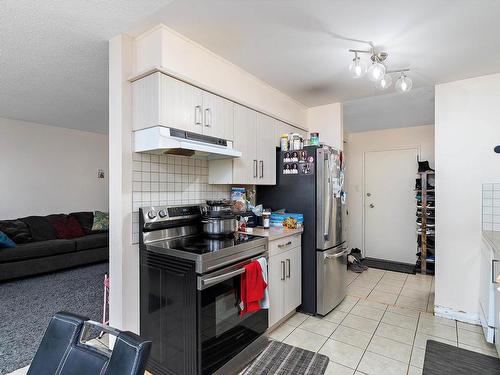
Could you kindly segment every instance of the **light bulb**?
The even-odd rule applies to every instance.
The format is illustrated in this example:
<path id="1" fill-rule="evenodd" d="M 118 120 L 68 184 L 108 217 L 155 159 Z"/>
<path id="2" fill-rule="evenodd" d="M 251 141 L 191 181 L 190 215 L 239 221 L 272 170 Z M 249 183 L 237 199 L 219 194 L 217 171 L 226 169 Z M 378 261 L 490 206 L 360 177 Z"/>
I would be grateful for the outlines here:
<path id="1" fill-rule="evenodd" d="M 362 62 L 356 53 L 355 57 L 352 62 L 349 66 L 349 70 L 353 78 L 359 78 L 365 75 L 367 70 L 367 65 L 363 60 Z"/>
<path id="2" fill-rule="evenodd" d="M 368 77 L 371 81 L 376 82 L 383 78 L 385 74 L 386 70 L 384 65 L 378 62 L 375 62 L 369 67 L 368 72 Z"/>
<path id="3" fill-rule="evenodd" d="M 381 79 L 375 83 L 376 88 L 382 90 L 384 90 L 390 87 L 392 83 L 392 78 L 389 74 L 385 74 L 382 79 Z"/>
<path id="4" fill-rule="evenodd" d="M 396 82 L 395 87 L 397 91 L 401 93 L 405 93 L 410 91 L 412 87 L 412 80 L 403 73 L 402 73 L 400 77 Z"/>

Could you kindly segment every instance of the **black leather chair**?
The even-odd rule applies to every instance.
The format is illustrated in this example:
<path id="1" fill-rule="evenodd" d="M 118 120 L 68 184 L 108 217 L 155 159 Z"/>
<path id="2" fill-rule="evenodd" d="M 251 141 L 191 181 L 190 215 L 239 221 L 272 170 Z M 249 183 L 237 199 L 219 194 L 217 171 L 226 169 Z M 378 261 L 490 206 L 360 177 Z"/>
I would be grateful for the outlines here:
<path id="1" fill-rule="evenodd" d="M 142 339 L 132 332 L 123 332 L 107 326 L 91 321 L 87 318 L 69 313 L 59 312 L 51 320 L 27 374 L 32 375 L 143 375 L 151 347 L 151 342 Z M 116 341 L 112 351 L 84 343 L 85 338 L 92 327 L 97 327 L 99 331 L 104 331 L 116 337 Z"/>

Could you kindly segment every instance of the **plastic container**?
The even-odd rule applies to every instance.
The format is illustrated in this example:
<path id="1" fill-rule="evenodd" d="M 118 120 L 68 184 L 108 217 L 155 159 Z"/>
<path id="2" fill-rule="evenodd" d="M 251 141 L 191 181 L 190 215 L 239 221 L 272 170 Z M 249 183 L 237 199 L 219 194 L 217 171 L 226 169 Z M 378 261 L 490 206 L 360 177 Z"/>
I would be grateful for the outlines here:
<path id="1" fill-rule="evenodd" d="M 319 133 L 317 132 L 310 134 L 310 144 L 313 146 L 318 146 L 319 144 Z"/>
<path id="2" fill-rule="evenodd" d="M 288 151 L 289 149 L 289 138 L 288 134 L 282 134 L 282 135 L 280 139 L 280 143 L 281 151 Z"/>
<path id="3" fill-rule="evenodd" d="M 270 227 L 270 222 L 271 212 L 266 210 L 262 212 L 263 227 L 266 229 L 269 229 Z"/>
<path id="4" fill-rule="evenodd" d="M 292 133 L 291 136 L 290 146 L 291 150 L 300 150 L 301 148 L 301 138 L 299 134 L 297 133 Z"/>

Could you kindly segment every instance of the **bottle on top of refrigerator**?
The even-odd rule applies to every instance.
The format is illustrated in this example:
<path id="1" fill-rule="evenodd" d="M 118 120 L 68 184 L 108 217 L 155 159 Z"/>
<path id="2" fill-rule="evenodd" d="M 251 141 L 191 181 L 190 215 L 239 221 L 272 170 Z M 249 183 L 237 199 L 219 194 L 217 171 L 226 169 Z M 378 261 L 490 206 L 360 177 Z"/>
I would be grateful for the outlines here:
<path id="1" fill-rule="evenodd" d="M 294 150 L 299 150 L 301 147 L 301 138 L 299 134 L 297 133 L 293 133 L 291 136 L 291 149 Z"/>
<path id="2" fill-rule="evenodd" d="M 285 133 L 281 135 L 280 142 L 281 151 L 288 151 L 289 147 L 289 138 L 288 134 Z"/>

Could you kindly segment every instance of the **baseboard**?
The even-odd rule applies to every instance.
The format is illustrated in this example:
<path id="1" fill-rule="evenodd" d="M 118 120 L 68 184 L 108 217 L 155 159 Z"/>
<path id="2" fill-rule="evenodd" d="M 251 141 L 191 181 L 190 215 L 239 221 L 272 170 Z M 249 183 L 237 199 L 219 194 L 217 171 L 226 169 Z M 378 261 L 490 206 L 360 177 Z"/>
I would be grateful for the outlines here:
<path id="1" fill-rule="evenodd" d="M 467 323 L 474 324 L 480 324 L 480 318 L 478 313 L 469 313 L 462 311 L 457 311 L 451 308 L 435 305 L 434 308 L 434 314 L 439 317 L 456 320 Z"/>
<path id="2" fill-rule="evenodd" d="M 415 274 L 415 264 L 410 264 L 393 261 L 379 259 L 375 258 L 371 258 L 367 257 L 368 258 L 363 258 L 362 263 L 368 267 L 398 272 L 411 274 Z"/>

